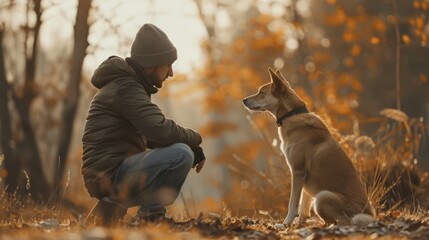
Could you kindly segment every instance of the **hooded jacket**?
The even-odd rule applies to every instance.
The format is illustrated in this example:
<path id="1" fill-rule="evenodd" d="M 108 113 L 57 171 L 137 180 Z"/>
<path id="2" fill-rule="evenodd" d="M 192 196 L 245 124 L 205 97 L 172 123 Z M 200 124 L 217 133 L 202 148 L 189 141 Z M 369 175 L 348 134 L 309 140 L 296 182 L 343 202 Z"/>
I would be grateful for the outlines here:
<path id="1" fill-rule="evenodd" d="M 91 103 L 88 113 L 82 139 L 83 147 L 82 172 L 86 188 L 92 197 L 102 198 L 108 195 L 111 188 L 111 184 L 118 168 L 124 159 L 132 155 L 145 151 L 147 146 L 165 147 L 175 143 L 184 143 L 193 148 L 198 147 L 202 141 L 201 136 L 194 130 L 185 128 L 166 118 L 158 106 L 151 102 L 150 95 L 133 70 L 123 58 L 112 56 L 103 62 L 94 72 L 91 82 L 98 90 Z"/>

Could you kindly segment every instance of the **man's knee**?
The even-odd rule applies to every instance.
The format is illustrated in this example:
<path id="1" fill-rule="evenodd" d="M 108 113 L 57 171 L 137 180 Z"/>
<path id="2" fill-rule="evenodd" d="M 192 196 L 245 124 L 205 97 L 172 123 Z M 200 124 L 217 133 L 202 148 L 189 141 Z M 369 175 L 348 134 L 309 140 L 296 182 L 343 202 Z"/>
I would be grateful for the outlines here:
<path id="1" fill-rule="evenodd" d="M 182 165 L 185 167 L 189 167 L 189 170 L 192 166 L 194 161 L 194 154 L 191 148 L 187 145 L 183 143 L 177 143 L 170 146 L 175 149 L 176 152 L 177 150 L 177 156 L 180 156 L 180 158 L 178 162 L 178 164 Z"/>

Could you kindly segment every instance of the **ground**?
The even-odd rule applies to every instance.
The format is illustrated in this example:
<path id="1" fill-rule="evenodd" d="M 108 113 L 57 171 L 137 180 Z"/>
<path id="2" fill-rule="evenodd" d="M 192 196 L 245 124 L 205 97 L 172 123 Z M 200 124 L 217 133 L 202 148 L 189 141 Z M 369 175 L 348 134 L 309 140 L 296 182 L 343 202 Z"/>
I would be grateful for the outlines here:
<path id="1" fill-rule="evenodd" d="M 25 223 L 20 221 L 4 222 L 0 224 L 0 239 L 99 239 L 429 239 L 429 212 L 421 211 L 417 214 L 406 214 L 396 211 L 379 215 L 377 221 L 367 226 L 362 227 L 354 226 L 338 226 L 334 225 L 326 226 L 321 225 L 314 219 L 310 219 L 305 227 L 296 227 L 280 229 L 274 226 L 275 222 L 271 219 L 243 217 L 226 217 L 221 214 L 213 213 L 201 214 L 197 219 L 189 219 L 173 225 L 166 224 L 131 226 L 124 224 L 120 226 L 107 228 L 87 223 L 81 219 L 72 220 L 68 219 L 60 221 L 54 218 Z"/>

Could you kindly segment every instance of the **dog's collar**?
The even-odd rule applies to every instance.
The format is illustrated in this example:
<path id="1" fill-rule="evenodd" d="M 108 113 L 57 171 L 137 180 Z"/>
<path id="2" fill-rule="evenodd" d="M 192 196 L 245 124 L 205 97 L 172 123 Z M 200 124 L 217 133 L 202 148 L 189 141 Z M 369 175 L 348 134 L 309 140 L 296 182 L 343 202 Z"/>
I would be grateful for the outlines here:
<path id="1" fill-rule="evenodd" d="M 297 115 L 303 113 L 309 113 L 309 111 L 306 106 L 304 106 L 292 110 L 280 117 L 276 122 L 279 127 L 281 126 L 283 121 L 292 116 Z"/>

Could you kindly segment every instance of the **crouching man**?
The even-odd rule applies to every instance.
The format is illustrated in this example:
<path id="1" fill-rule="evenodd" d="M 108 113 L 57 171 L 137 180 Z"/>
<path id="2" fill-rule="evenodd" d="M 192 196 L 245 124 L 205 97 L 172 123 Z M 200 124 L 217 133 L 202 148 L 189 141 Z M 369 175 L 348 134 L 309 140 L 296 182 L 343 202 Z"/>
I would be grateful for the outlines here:
<path id="1" fill-rule="evenodd" d="M 109 57 L 95 70 L 91 82 L 98 90 L 91 103 L 87 116 L 82 140 L 83 144 L 83 157 L 82 172 L 86 188 L 92 197 L 100 199 L 92 213 L 102 219 L 102 223 L 107 224 L 115 223 L 125 215 L 129 207 L 139 206 L 139 210 L 133 220 L 139 222 L 158 222 L 166 219 L 166 206 L 172 204 L 177 197 L 190 169 L 196 166 L 196 171 L 200 172 L 205 162 L 203 151 L 200 145 L 202 141 L 200 134 L 194 130 L 180 126 L 172 120 L 166 118 L 158 106 L 151 101 L 151 95 L 157 93 L 167 78 L 173 76 L 172 64 L 177 58 L 176 49 L 162 30 L 151 24 L 145 24 L 137 33 L 131 48 L 131 56 L 125 59 L 114 56 Z"/>

